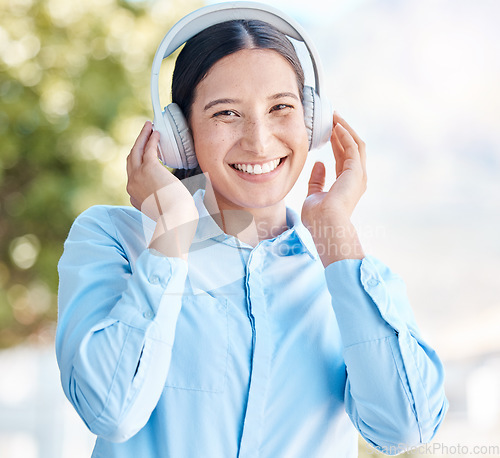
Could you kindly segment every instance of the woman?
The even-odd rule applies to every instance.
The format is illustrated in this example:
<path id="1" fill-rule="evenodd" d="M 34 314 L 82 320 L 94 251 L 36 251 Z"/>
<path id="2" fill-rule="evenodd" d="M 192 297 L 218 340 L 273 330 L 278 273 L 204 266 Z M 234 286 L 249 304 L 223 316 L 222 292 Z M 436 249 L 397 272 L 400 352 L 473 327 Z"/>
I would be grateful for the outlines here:
<path id="1" fill-rule="evenodd" d="M 366 187 L 365 145 L 351 127 L 336 114 L 331 139 L 338 177 L 330 190 L 324 191 L 325 167 L 319 162 L 313 168 L 301 217 L 285 206 L 284 199 L 302 170 L 309 149 L 302 102 L 304 75 L 293 47 L 284 34 L 259 21 L 232 20 L 209 27 L 188 41 L 176 61 L 171 98 L 181 107 L 191 130 L 200 171 L 207 180 L 205 188 L 192 193 L 156 159 L 159 137 L 146 122 L 127 160 L 128 190 L 134 208 L 96 206 L 79 215 L 70 232 L 60 264 L 60 310 L 56 345 L 65 393 L 91 431 L 98 435 L 93 457 L 357 457 L 357 429 L 369 443 L 390 455 L 432 439 L 446 411 L 442 366 L 433 350 L 423 342 L 413 319 L 402 281 L 378 260 L 365 254 L 349 218 Z"/>

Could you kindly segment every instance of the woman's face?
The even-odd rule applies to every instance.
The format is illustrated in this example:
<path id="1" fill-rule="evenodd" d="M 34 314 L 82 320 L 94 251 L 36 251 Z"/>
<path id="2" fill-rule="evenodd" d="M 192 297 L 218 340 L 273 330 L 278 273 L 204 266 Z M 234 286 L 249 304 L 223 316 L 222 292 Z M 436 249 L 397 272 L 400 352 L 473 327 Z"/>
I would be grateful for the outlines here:
<path id="1" fill-rule="evenodd" d="M 260 49 L 245 49 L 227 56 L 216 62 L 202 81 L 197 86 L 191 112 L 190 122 L 197 159 L 203 172 L 208 174 L 220 209 L 247 209 L 268 207 L 280 203 L 295 183 L 303 167 L 308 151 L 308 139 L 296 76 L 292 67 L 277 51 Z"/>

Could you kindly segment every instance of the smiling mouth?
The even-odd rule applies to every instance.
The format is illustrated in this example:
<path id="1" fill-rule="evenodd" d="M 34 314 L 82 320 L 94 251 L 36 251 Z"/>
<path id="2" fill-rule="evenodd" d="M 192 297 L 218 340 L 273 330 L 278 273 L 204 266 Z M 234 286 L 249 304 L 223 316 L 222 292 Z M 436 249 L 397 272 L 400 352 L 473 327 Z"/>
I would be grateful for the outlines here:
<path id="1" fill-rule="evenodd" d="M 231 167 L 239 171 L 253 175 L 257 175 L 269 173 L 276 169 L 283 161 L 286 158 L 280 158 L 261 164 L 253 164 L 255 165 L 250 164 L 240 163 L 230 164 Z"/>

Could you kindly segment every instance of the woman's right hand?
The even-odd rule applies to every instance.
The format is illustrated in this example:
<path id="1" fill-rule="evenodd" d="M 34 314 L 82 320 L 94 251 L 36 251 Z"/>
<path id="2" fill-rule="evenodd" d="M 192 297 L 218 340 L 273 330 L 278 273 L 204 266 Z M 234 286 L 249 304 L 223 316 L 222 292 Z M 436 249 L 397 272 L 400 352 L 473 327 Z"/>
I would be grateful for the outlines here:
<path id="1" fill-rule="evenodd" d="M 128 177 L 127 190 L 132 205 L 157 223 L 156 229 L 150 246 L 164 254 L 186 258 L 194 235 L 199 217 L 193 198 L 183 183 L 162 165 L 158 159 L 157 153 L 160 136 L 158 132 L 154 131 L 151 122 L 147 121 L 143 127 L 127 159 L 127 173 Z"/>

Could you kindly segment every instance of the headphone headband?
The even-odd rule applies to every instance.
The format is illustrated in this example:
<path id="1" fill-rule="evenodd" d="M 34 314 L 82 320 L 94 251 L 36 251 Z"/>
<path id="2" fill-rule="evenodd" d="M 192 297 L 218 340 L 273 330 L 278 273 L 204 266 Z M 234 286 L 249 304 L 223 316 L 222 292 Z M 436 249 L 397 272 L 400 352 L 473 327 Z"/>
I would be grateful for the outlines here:
<path id="1" fill-rule="evenodd" d="M 151 79 L 151 95 L 154 113 L 159 114 L 162 110 L 159 99 L 159 75 L 162 61 L 183 44 L 198 33 L 215 24 L 233 20 L 260 20 L 268 23 L 286 35 L 304 43 L 311 58 L 315 77 L 315 91 L 321 96 L 321 85 L 323 78 L 319 56 L 314 45 L 303 28 L 294 20 L 275 8 L 257 2 L 237 1 L 210 5 L 197 10 L 189 14 L 177 22 L 164 37 L 158 48 L 153 61 Z"/>

